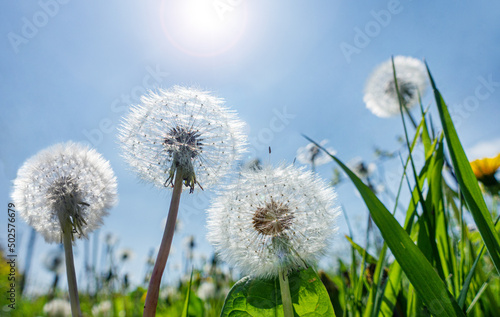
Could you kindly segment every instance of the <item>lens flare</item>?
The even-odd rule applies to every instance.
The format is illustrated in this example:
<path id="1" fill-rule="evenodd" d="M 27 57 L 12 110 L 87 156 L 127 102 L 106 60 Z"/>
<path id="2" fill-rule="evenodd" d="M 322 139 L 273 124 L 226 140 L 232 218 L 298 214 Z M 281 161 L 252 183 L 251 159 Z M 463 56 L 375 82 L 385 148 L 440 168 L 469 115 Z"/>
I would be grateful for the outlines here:
<path id="1" fill-rule="evenodd" d="M 194 0 L 172 1 L 163 0 L 160 10 L 162 26 L 165 35 L 169 42 L 180 51 L 193 56 L 207 57 L 219 55 L 229 50 L 238 42 L 245 31 L 247 22 L 247 6 L 244 1 L 230 0 Z"/>

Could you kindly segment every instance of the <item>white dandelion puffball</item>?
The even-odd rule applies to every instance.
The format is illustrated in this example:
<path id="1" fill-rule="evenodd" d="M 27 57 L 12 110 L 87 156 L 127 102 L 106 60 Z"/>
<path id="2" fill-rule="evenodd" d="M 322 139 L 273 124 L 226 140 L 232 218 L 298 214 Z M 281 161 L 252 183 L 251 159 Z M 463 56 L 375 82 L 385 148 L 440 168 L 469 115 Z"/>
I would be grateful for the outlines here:
<path id="1" fill-rule="evenodd" d="M 97 304 L 92 307 L 92 312 L 93 316 L 99 317 L 112 316 L 112 310 L 113 306 L 111 301 L 107 300 Z"/>
<path id="2" fill-rule="evenodd" d="M 200 284 L 200 285 L 197 292 L 198 297 L 204 301 L 211 299 L 216 297 L 216 291 L 217 293 L 216 285 L 211 281 L 205 281 Z"/>
<path id="3" fill-rule="evenodd" d="M 133 250 L 126 248 L 125 249 L 121 249 L 118 253 L 118 258 L 120 262 L 125 262 L 129 261 L 133 259 L 135 255 L 133 251 Z"/>
<path id="4" fill-rule="evenodd" d="M 282 165 L 276 168 L 266 166 L 257 171 L 245 170 L 241 172 L 241 177 L 231 185 L 215 199 L 208 212 L 208 238 L 222 258 L 231 265 L 239 268 L 243 273 L 259 277 L 268 277 L 277 276 L 280 270 L 287 270 L 303 268 L 316 262 L 326 249 L 330 238 L 336 231 L 336 217 L 340 214 L 340 210 L 336 205 L 336 195 L 333 189 L 317 176 L 303 168 Z"/>
<path id="5" fill-rule="evenodd" d="M 78 237 L 85 236 L 101 225 L 102 219 L 117 202 L 117 188 L 116 179 L 108 161 L 94 150 L 78 143 L 68 142 L 54 145 L 41 151 L 26 161 L 23 166 L 19 169 L 17 177 L 14 181 L 14 187 L 12 198 L 22 218 L 38 232 L 50 243 L 61 241 L 62 233 L 62 228 L 71 225 L 72 233 L 76 233 Z"/>
<path id="6" fill-rule="evenodd" d="M 323 165 L 331 161 L 332 159 L 314 143 L 309 143 L 304 147 L 300 147 L 297 151 L 296 157 L 299 162 L 303 164 L 312 165 L 318 166 Z M 332 155 L 336 154 L 336 150 L 329 148 L 326 150 Z M 322 140 L 319 145 L 325 147 L 329 140 Z"/>
<path id="7" fill-rule="evenodd" d="M 400 107 L 395 85 L 392 61 L 388 60 L 377 67 L 368 80 L 365 87 L 364 96 L 364 100 L 366 107 L 376 115 L 380 117 L 388 117 L 400 114 Z M 419 97 L 424 95 L 428 85 L 427 74 L 425 64 L 419 60 L 411 57 L 401 56 L 395 56 L 394 63 L 399 90 L 407 108 L 410 109 L 418 103 Z"/>
<path id="8" fill-rule="evenodd" d="M 46 254 L 43 261 L 44 266 L 47 270 L 56 274 L 61 274 L 65 269 L 65 264 L 64 251 L 60 249 L 56 249 L 58 250 L 53 250 Z"/>
<path id="9" fill-rule="evenodd" d="M 171 184 L 175 172 L 182 172 L 185 185 L 190 187 L 191 193 L 195 188 L 205 188 L 213 185 L 230 171 L 235 160 L 239 159 L 246 142 L 246 137 L 243 132 L 244 123 L 238 119 L 235 112 L 224 106 L 224 100 L 213 96 L 208 92 L 192 88 L 176 86 L 170 89 L 153 92 L 141 98 L 142 104 L 132 108 L 130 113 L 125 117 L 121 127 L 119 137 L 124 157 L 133 170 L 137 172 L 142 179 L 159 187 L 163 187 Z"/>
<path id="10" fill-rule="evenodd" d="M 43 312 L 48 315 L 46 316 L 53 317 L 71 317 L 72 315 L 71 309 L 71 305 L 68 301 L 61 299 L 54 299 L 51 301 L 46 303 L 43 308 Z"/>

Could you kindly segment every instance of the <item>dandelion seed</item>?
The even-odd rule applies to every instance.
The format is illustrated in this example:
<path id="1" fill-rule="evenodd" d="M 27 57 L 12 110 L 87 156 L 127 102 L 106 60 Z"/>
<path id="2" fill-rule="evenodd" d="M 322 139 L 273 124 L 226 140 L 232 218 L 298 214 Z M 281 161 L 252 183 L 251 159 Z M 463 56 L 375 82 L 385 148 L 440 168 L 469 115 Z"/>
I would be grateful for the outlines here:
<path id="1" fill-rule="evenodd" d="M 366 84 L 364 94 L 364 100 L 366 107 L 376 115 L 380 117 L 388 117 L 400 114 L 400 107 L 394 79 L 392 61 L 388 60 L 377 67 L 369 78 Z M 410 109 L 418 103 L 419 99 L 419 95 L 424 95 L 428 85 L 426 68 L 423 62 L 415 58 L 402 56 L 397 56 L 393 58 L 396 71 L 396 77 L 398 82 L 399 92 L 404 102 L 407 109 Z"/>
<path id="2" fill-rule="evenodd" d="M 314 264 L 327 248 L 329 237 L 336 231 L 335 220 L 340 212 L 335 203 L 336 193 L 316 176 L 302 168 L 282 165 L 276 168 L 265 166 L 261 171 L 242 171 L 240 179 L 233 183 L 215 199 L 209 211 L 208 226 L 209 230 L 208 238 L 222 258 L 230 264 L 239 268 L 243 273 L 259 277 L 279 276 L 279 272 L 302 268 Z"/>

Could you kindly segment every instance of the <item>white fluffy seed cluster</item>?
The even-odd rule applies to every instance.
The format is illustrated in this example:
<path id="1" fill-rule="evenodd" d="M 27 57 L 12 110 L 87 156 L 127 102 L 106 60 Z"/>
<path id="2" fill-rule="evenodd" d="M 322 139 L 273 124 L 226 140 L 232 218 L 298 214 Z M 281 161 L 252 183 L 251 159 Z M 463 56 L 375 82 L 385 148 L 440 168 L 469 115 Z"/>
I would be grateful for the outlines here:
<path id="1" fill-rule="evenodd" d="M 116 179 L 108 161 L 94 150 L 78 143 L 68 142 L 54 145 L 41 151 L 26 161 L 23 166 L 19 169 L 17 177 L 14 181 L 14 188 L 12 196 L 15 205 L 23 219 L 45 238 L 47 242 L 60 242 L 62 233 L 61 221 L 65 227 L 69 222 L 77 237 L 84 236 L 99 227 L 102 223 L 102 219 L 117 202 L 117 188 Z"/>
<path id="2" fill-rule="evenodd" d="M 392 61 L 388 60 L 377 67 L 370 76 L 366 84 L 364 94 L 364 100 L 366 107 L 376 115 L 380 117 L 388 117 L 400 114 L 400 106 L 394 80 Z M 427 73 L 426 68 L 423 62 L 415 58 L 403 56 L 397 56 L 393 58 L 400 93 L 404 100 L 407 108 L 409 109 L 418 104 L 419 93 L 423 97 L 428 86 Z"/>
<path id="3" fill-rule="evenodd" d="M 71 305 L 68 301 L 61 299 L 54 299 L 49 302 L 46 303 L 43 308 L 43 312 L 49 317 L 70 317 L 72 316 L 71 309 Z"/>
<path id="4" fill-rule="evenodd" d="M 132 108 L 130 113 L 125 117 L 121 127 L 119 137 L 124 157 L 132 169 L 137 172 L 142 179 L 159 187 L 167 186 L 172 180 L 174 172 L 181 170 L 187 175 L 184 183 L 191 188 L 205 188 L 213 185 L 230 171 L 234 163 L 240 156 L 246 143 L 246 138 L 243 132 L 244 123 L 237 118 L 235 112 L 224 106 L 224 100 L 213 96 L 208 92 L 192 88 L 175 86 L 167 90 L 160 90 L 156 93 L 152 92 L 142 98 L 142 104 Z"/>
<path id="5" fill-rule="evenodd" d="M 302 168 L 282 165 L 276 168 L 267 165 L 260 170 L 245 170 L 241 172 L 241 177 L 231 185 L 214 200 L 208 212 L 208 238 L 222 258 L 231 265 L 239 268 L 243 273 L 259 277 L 268 277 L 277 276 L 280 270 L 289 270 L 301 268 L 314 263 L 322 255 L 329 244 L 329 240 L 337 229 L 335 223 L 340 210 L 336 205 L 336 195 L 332 188 L 314 174 Z"/>
<path id="6" fill-rule="evenodd" d="M 300 163 L 309 165 L 318 166 L 323 165 L 333 160 L 314 143 L 310 143 L 303 147 L 300 147 L 297 151 L 296 158 Z M 336 151 L 332 148 L 327 148 L 327 150 L 330 154 L 335 155 Z M 320 142 L 321 147 L 326 147 L 328 140 L 324 140 Z"/>

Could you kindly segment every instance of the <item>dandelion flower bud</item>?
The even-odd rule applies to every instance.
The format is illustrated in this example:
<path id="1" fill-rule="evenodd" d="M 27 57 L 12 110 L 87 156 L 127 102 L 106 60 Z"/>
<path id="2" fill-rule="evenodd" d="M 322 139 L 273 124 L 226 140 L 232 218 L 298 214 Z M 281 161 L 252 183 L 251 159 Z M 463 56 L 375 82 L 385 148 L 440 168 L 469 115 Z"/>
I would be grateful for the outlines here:
<path id="1" fill-rule="evenodd" d="M 72 235 L 76 233 L 78 237 L 85 236 L 101 225 L 103 216 L 107 215 L 107 211 L 117 203 L 117 188 L 116 179 L 109 163 L 96 151 L 77 143 L 68 142 L 57 144 L 45 149 L 26 161 L 19 171 L 14 183 L 12 198 L 23 219 L 45 238 L 47 242 L 60 242 L 64 228 L 71 227 Z"/>
<path id="2" fill-rule="evenodd" d="M 377 67 L 371 75 L 366 84 L 364 94 L 364 100 L 366 107 L 376 115 L 380 117 L 388 117 L 400 114 L 400 107 L 394 79 L 394 74 L 391 60 L 388 60 Z M 397 56 L 393 58 L 396 71 L 396 76 L 398 84 L 399 92 L 407 108 L 410 109 L 418 103 L 419 99 L 419 94 L 423 96 L 428 85 L 426 68 L 423 62 L 415 58 L 402 56 Z"/>
<path id="3" fill-rule="evenodd" d="M 316 262 L 328 246 L 329 237 L 337 230 L 335 222 L 340 210 L 335 204 L 336 195 L 332 188 L 328 186 L 314 174 L 302 168 L 282 165 L 276 168 L 266 166 L 257 171 L 245 170 L 241 172 L 241 177 L 216 198 L 209 210 L 208 223 L 208 238 L 224 261 L 239 268 L 244 273 L 259 277 L 278 276 L 280 271 L 303 268 Z"/>
<path id="4" fill-rule="evenodd" d="M 191 88 L 175 86 L 168 90 L 161 90 L 157 93 L 151 92 L 141 99 L 142 105 L 133 107 L 131 111 L 125 118 L 121 128 L 119 137 L 125 160 L 139 175 L 144 181 L 151 182 L 157 186 L 162 187 L 172 184 L 175 173 L 182 173 L 184 183 L 193 192 L 195 187 L 200 188 L 208 187 L 214 184 L 231 169 L 235 160 L 239 158 L 246 140 L 242 131 L 243 123 L 237 118 L 235 113 L 224 106 L 224 100 L 213 96 L 208 92 Z"/>

